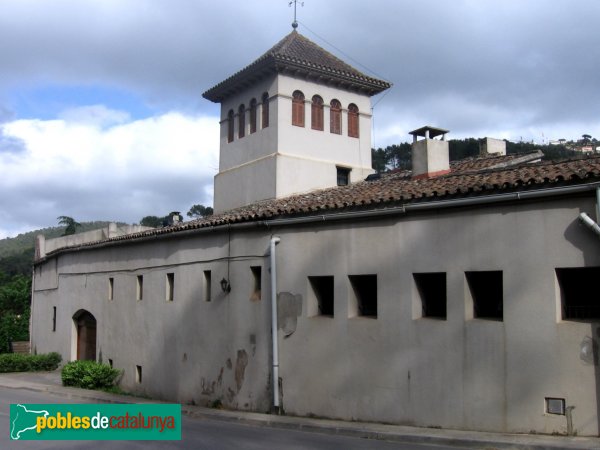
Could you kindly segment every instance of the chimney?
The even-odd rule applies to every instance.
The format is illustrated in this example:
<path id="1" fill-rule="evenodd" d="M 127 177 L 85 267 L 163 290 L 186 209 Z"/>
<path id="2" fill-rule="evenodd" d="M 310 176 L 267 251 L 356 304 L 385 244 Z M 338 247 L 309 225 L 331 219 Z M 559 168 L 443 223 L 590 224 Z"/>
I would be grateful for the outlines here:
<path id="1" fill-rule="evenodd" d="M 409 133 L 413 136 L 412 151 L 412 179 L 421 179 L 432 178 L 446 174 L 450 172 L 449 155 L 449 148 L 448 143 L 445 139 L 445 135 L 450 131 L 429 126 L 425 126 Z M 418 141 L 418 137 L 423 137 L 424 139 Z M 434 138 L 441 137 L 438 139 Z"/>
<path id="2" fill-rule="evenodd" d="M 484 157 L 491 155 L 506 155 L 506 141 L 487 137 L 480 140 L 479 144 L 480 152 L 480 156 Z"/>

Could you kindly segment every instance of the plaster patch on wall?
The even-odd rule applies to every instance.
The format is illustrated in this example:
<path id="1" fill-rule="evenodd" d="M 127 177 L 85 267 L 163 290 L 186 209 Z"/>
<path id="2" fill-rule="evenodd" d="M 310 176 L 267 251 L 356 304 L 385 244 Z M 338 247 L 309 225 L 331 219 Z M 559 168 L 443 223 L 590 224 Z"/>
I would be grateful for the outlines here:
<path id="1" fill-rule="evenodd" d="M 598 346 L 594 339 L 588 336 L 581 341 L 580 347 L 580 359 L 584 364 L 593 365 L 598 365 Z"/>
<path id="2" fill-rule="evenodd" d="M 237 390 L 238 394 L 244 382 L 245 369 L 248 363 L 248 356 L 245 350 L 237 350 L 237 357 L 235 369 L 235 378 Z"/>
<path id="3" fill-rule="evenodd" d="M 280 292 L 277 297 L 278 305 L 278 326 L 284 333 L 285 337 L 288 337 L 296 331 L 297 323 L 297 319 L 302 313 L 302 304 L 303 300 L 301 295 L 296 295 L 289 292 Z"/>

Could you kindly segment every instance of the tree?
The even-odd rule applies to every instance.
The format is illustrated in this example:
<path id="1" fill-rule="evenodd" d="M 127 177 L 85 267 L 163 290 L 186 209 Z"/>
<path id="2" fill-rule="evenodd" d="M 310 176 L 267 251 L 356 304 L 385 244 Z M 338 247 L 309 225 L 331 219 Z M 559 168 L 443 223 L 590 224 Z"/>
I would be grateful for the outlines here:
<path id="1" fill-rule="evenodd" d="M 168 219 L 168 217 L 148 216 L 144 216 L 140 221 L 140 225 L 154 228 L 161 227 L 162 227 L 164 222 Z"/>
<path id="2" fill-rule="evenodd" d="M 58 224 L 61 225 L 65 226 L 65 230 L 63 234 L 63 236 L 71 235 L 76 233 L 77 229 L 77 227 L 81 227 L 81 224 L 77 222 L 72 218 L 67 216 L 60 216 L 56 219 L 58 220 Z"/>
<path id="3" fill-rule="evenodd" d="M 187 213 L 187 216 L 194 219 L 199 218 L 203 218 L 211 215 L 215 212 L 214 211 L 212 207 L 208 207 L 200 204 L 194 204 Z"/>

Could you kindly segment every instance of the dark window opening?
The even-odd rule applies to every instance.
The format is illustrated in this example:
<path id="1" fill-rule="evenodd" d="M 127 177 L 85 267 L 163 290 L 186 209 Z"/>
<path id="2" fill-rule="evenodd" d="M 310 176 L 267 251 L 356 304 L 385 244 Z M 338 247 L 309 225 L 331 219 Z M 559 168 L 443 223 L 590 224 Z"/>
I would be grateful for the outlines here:
<path id="1" fill-rule="evenodd" d="M 334 276 L 309 276 L 309 281 L 315 297 L 318 309 L 318 315 L 334 317 Z"/>
<path id="2" fill-rule="evenodd" d="M 206 270 L 202 273 L 204 273 L 204 298 L 206 302 L 210 302 L 211 300 L 212 285 L 211 278 L 211 272 L 210 270 Z"/>
<path id="3" fill-rule="evenodd" d="M 57 307 L 55 306 L 53 306 L 53 312 L 52 327 L 52 331 L 55 332 L 56 330 L 56 325 Z"/>
<path id="4" fill-rule="evenodd" d="M 142 300 L 143 298 L 143 277 L 142 275 L 138 275 L 136 279 L 137 279 L 136 299 L 138 300 Z"/>
<path id="5" fill-rule="evenodd" d="M 349 278 L 354 294 L 356 301 L 356 306 L 357 316 L 377 317 L 377 275 L 350 275 Z"/>
<path id="6" fill-rule="evenodd" d="M 243 104 L 239 106 L 238 113 L 238 138 L 242 139 L 245 135 L 245 107 Z"/>
<path id="7" fill-rule="evenodd" d="M 304 101 L 304 94 L 300 91 L 294 91 L 292 97 L 292 125 L 297 126 L 304 127 L 304 115 L 305 117 L 304 108 L 305 108 Z"/>
<path id="8" fill-rule="evenodd" d="M 169 301 L 173 301 L 174 299 L 174 273 L 167 273 L 166 278 L 166 300 Z"/>
<path id="9" fill-rule="evenodd" d="M 113 367 L 113 361 L 112 359 L 108 359 L 109 365 L 112 369 Z"/>
<path id="10" fill-rule="evenodd" d="M 231 109 L 228 113 L 227 122 L 227 142 L 230 143 L 234 140 L 234 113 Z"/>
<path id="11" fill-rule="evenodd" d="M 344 186 L 349 184 L 350 178 L 350 173 L 351 169 L 341 167 L 337 167 L 337 185 L 340 186 Z"/>
<path id="12" fill-rule="evenodd" d="M 255 133 L 257 129 L 257 103 L 256 99 L 253 98 L 250 103 L 249 117 L 250 123 L 250 134 Z"/>
<path id="13" fill-rule="evenodd" d="M 476 318 L 498 320 L 503 321 L 503 280 L 502 271 L 474 271 L 465 273 L 473 302 L 473 316 Z"/>
<path id="14" fill-rule="evenodd" d="M 142 366 L 138 365 L 136 365 L 136 382 L 138 383 L 142 383 Z"/>
<path id="15" fill-rule="evenodd" d="M 323 99 L 320 96 L 316 95 L 312 97 L 311 114 L 311 129 L 323 131 L 324 127 Z"/>
<path id="16" fill-rule="evenodd" d="M 597 282 L 600 278 L 600 267 L 586 267 L 584 268 L 557 268 L 556 273 L 561 292 L 562 312 L 562 316 L 563 320 L 600 320 L 600 302 L 596 293 L 597 289 Z"/>
<path id="17" fill-rule="evenodd" d="M 253 278 L 253 291 L 251 296 L 251 300 L 261 300 L 262 282 L 262 268 L 259 266 L 252 266 L 251 271 Z"/>
<path id="18" fill-rule="evenodd" d="M 268 93 L 264 92 L 262 96 L 262 128 L 265 128 L 269 126 L 269 97 Z"/>
<path id="19" fill-rule="evenodd" d="M 446 281 L 446 273 L 443 272 L 439 273 L 416 273 L 412 275 L 415 281 L 420 298 L 422 307 L 422 317 L 445 319 L 447 318 L 447 304 Z"/>
<path id="20" fill-rule="evenodd" d="M 114 278 L 110 277 L 109 280 L 109 287 L 108 285 L 109 290 L 108 295 L 108 299 L 112 301 L 114 298 Z"/>

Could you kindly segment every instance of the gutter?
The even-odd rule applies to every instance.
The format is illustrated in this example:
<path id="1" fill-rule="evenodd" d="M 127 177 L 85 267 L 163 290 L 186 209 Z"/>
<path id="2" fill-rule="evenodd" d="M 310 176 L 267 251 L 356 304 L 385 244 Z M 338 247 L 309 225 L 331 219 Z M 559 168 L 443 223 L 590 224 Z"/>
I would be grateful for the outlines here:
<path id="1" fill-rule="evenodd" d="M 312 223 L 385 217 L 405 214 L 412 211 L 423 211 L 459 207 L 493 204 L 514 201 L 536 199 L 556 196 L 577 194 L 600 189 L 600 182 L 591 183 L 534 190 L 478 196 L 474 197 L 421 202 L 423 203 L 408 203 L 401 205 L 363 211 L 352 211 L 288 218 L 284 218 L 228 224 L 190 229 L 177 232 L 162 233 L 138 238 L 101 241 L 95 244 L 60 249 L 33 263 L 37 265 L 61 253 L 103 248 L 119 244 L 147 242 L 165 238 L 171 238 L 220 231 L 223 226 L 227 225 L 230 230 L 243 230 Z M 600 197 L 600 192 L 596 195 Z"/>
<path id="2" fill-rule="evenodd" d="M 579 220 L 586 226 L 591 229 L 594 233 L 600 237 L 600 227 L 587 213 L 583 212 L 579 214 Z M 598 187 L 596 191 L 596 212 L 597 220 L 600 220 L 600 187 Z"/>

